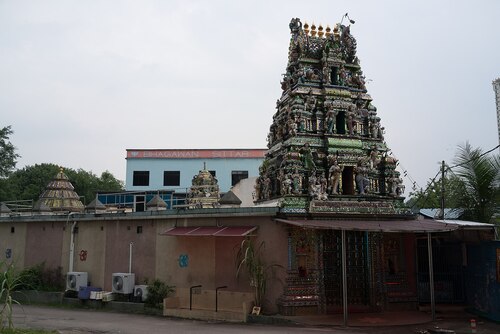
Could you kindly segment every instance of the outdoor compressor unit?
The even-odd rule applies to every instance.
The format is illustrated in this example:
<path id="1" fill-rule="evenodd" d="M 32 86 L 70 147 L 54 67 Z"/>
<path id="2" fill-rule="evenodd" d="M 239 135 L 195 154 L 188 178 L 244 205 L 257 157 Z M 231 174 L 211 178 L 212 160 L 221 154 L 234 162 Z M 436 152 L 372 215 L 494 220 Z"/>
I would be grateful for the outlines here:
<path id="1" fill-rule="evenodd" d="M 139 299 L 143 302 L 147 299 L 148 291 L 148 286 L 146 285 L 135 285 L 134 290 L 134 297 L 138 298 Z"/>
<path id="2" fill-rule="evenodd" d="M 113 273 L 112 276 L 112 292 L 114 293 L 125 294 L 130 294 L 134 293 L 135 281 L 135 274 L 131 273 Z"/>
<path id="3" fill-rule="evenodd" d="M 66 290 L 74 291 L 78 292 L 80 287 L 86 287 L 88 284 L 88 273 L 86 272 L 69 272 L 67 273 L 66 286 Z"/>

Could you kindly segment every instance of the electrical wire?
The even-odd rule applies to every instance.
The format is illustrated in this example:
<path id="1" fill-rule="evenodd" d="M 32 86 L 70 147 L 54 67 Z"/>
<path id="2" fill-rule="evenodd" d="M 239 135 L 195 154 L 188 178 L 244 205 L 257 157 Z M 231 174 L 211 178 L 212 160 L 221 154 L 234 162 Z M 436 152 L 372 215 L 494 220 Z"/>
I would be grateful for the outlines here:
<path id="1" fill-rule="evenodd" d="M 453 169 L 454 168 L 459 167 L 475 160 L 476 160 L 489 153 L 500 147 L 500 145 L 497 145 L 497 146 L 483 153 L 476 157 L 469 159 L 469 160 L 462 163 L 458 164 L 454 166 L 449 167 L 449 169 Z"/>
<path id="2" fill-rule="evenodd" d="M 497 146 L 483 153 L 476 157 L 470 159 L 462 163 L 454 165 L 455 166 L 446 166 L 445 171 L 451 171 L 454 175 L 455 173 L 451 170 L 454 168 L 460 167 L 461 166 L 478 159 L 500 147 L 500 145 L 497 145 Z M 429 188 L 433 185 L 436 179 L 439 175 L 441 172 L 441 168 L 430 182 L 429 182 L 427 187 L 426 188 L 423 192 L 423 194 L 428 194 L 424 197 L 424 201 L 421 207 L 425 207 L 425 203 L 426 204 L 429 197 L 429 195 L 427 192 Z M 419 202 L 418 200 L 412 205 L 411 209 L 413 210 L 418 203 Z"/>

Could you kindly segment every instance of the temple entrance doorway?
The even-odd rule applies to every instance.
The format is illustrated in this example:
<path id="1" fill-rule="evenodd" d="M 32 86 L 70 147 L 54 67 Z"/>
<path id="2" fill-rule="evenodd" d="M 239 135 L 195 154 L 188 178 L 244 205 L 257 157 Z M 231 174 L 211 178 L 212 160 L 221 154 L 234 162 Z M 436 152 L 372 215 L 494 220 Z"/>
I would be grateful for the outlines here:
<path id="1" fill-rule="evenodd" d="M 336 129 L 336 133 L 339 134 L 345 134 L 346 132 L 346 121 L 345 112 L 344 110 L 340 110 L 338 113 L 338 115 L 336 117 L 336 124 L 335 122 Z"/>
<path id="2" fill-rule="evenodd" d="M 342 194 L 347 195 L 355 195 L 354 178 L 354 167 L 352 166 L 345 166 L 342 172 Z"/>
<path id="3" fill-rule="evenodd" d="M 372 233 L 357 231 L 346 231 L 346 252 L 347 290 L 348 306 L 351 311 L 366 311 L 371 310 L 376 303 L 374 300 L 377 299 L 375 292 L 376 282 L 372 279 L 378 277 L 375 269 L 379 252 L 380 238 Z M 322 258 L 323 262 L 324 278 L 325 309 L 327 313 L 337 313 L 342 312 L 342 242 L 341 231 L 335 230 L 327 230 L 322 233 L 323 251 Z"/>

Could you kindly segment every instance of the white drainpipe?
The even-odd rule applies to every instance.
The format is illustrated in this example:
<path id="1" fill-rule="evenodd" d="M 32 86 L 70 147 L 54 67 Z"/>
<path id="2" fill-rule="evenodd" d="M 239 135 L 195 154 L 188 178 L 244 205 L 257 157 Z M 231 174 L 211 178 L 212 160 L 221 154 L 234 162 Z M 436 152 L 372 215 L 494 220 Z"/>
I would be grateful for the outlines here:
<path id="1" fill-rule="evenodd" d="M 68 270 L 69 272 L 73 272 L 74 260 L 74 230 L 76 226 L 77 222 L 78 221 L 74 221 L 71 228 L 70 245 L 69 262 L 69 266 Z M 77 212 L 70 212 L 68 215 L 66 224 L 68 223 L 69 219 L 70 216 L 76 213 Z"/>
<path id="2" fill-rule="evenodd" d="M 132 256 L 133 242 L 130 242 L 129 249 L 129 273 L 131 273 L 132 265 Z"/>

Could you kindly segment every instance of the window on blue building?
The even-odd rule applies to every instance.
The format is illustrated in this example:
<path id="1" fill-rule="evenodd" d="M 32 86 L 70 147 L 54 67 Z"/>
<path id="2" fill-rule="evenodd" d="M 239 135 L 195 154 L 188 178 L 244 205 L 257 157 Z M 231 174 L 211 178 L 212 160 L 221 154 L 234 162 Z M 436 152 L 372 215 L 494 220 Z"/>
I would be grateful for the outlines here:
<path id="1" fill-rule="evenodd" d="M 150 172 L 148 171 L 134 171 L 133 174 L 133 186 L 149 186 L 149 176 Z"/>
<path id="2" fill-rule="evenodd" d="M 164 178 L 163 185 L 166 186 L 180 186 L 180 171 L 164 171 Z"/>
<path id="3" fill-rule="evenodd" d="M 248 178 L 248 171 L 232 171 L 231 174 L 231 185 L 233 186 L 239 182 L 240 180 Z"/>

